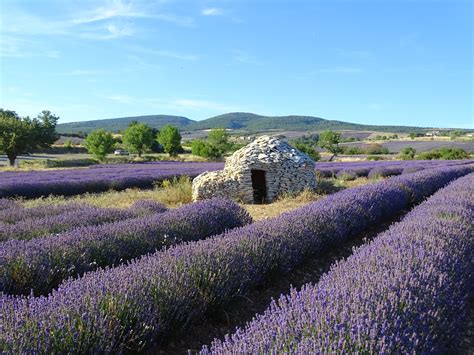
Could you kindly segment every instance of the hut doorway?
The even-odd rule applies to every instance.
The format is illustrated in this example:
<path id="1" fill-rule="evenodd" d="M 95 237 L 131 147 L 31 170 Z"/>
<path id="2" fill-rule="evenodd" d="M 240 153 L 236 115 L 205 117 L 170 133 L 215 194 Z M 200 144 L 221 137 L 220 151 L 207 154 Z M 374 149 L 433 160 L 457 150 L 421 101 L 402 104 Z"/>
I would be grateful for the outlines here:
<path id="1" fill-rule="evenodd" d="M 266 199 L 267 190 L 266 185 L 266 176 L 265 171 L 261 170 L 251 170 L 251 174 L 253 193 L 254 203 L 260 204 L 261 203 L 265 203 Z"/>

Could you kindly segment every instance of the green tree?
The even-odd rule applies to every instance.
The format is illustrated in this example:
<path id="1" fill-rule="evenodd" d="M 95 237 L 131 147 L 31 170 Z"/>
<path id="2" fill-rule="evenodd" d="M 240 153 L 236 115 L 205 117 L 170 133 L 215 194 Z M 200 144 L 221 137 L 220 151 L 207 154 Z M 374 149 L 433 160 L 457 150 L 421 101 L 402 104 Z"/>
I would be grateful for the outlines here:
<path id="1" fill-rule="evenodd" d="M 331 158 L 328 160 L 332 161 L 335 156 L 342 152 L 341 146 L 340 148 L 339 145 L 341 138 L 341 134 L 337 132 L 335 132 L 331 130 L 326 130 L 320 134 L 319 141 L 320 147 L 327 150 L 328 151 L 332 154 Z"/>
<path id="2" fill-rule="evenodd" d="M 460 130 L 454 130 L 450 132 L 450 139 L 453 140 L 457 139 L 458 138 L 462 135 L 462 131 Z"/>
<path id="3" fill-rule="evenodd" d="M 14 111 L 0 109 L 0 151 L 7 155 L 10 165 L 13 166 L 18 155 L 31 152 L 35 149 L 48 147 L 59 138 L 55 130 L 59 117 L 55 116 L 49 111 L 42 111 L 36 118 L 32 119 L 28 117 L 21 117 Z"/>
<path id="4" fill-rule="evenodd" d="M 139 157 L 147 150 L 151 149 L 154 140 L 153 133 L 150 127 L 143 123 L 134 122 L 128 126 L 128 127 L 123 133 L 122 139 L 123 143 L 128 150 L 132 153 L 137 153 Z"/>
<path id="5" fill-rule="evenodd" d="M 294 147 L 304 153 L 310 157 L 315 161 L 321 160 L 320 159 L 320 155 L 318 151 L 312 146 L 308 144 L 300 143 L 299 142 L 293 144 Z"/>
<path id="6" fill-rule="evenodd" d="M 215 147 L 220 153 L 222 155 L 226 152 L 231 148 L 231 144 L 229 142 L 228 138 L 229 138 L 228 134 L 226 130 L 222 128 L 217 128 L 211 130 L 208 135 L 208 139 L 209 143 Z"/>
<path id="7" fill-rule="evenodd" d="M 71 139 L 66 139 L 63 144 L 64 148 L 68 150 L 69 151 L 71 151 L 73 148 L 73 143 Z"/>
<path id="8" fill-rule="evenodd" d="M 203 140 L 194 140 L 191 144 L 191 146 L 192 154 L 198 156 L 206 158 L 219 158 L 221 155 L 221 153 L 215 146 L 208 142 Z"/>
<path id="9" fill-rule="evenodd" d="M 405 147 L 400 151 L 399 156 L 402 160 L 413 160 L 416 154 L 416 149 L 412 147 Z"/>
<path id="10" fill-rule="evenodd" d="M 165 152 L 172 156 L 176 156 L 182 148 L 181 145 L 181 136 L 177 128 L 170 125 L 165 125 L 160 131 L 157 137 L 158 142 L 162 145 Z"/>
<path id="11" fill-rule="evenodd" d="M 85 142 L 85 146 L 89 153 L 90 154 L 100 161 L 104 161 L 108 153 L 112 152 L 115 146 L 115 142 L 111 133 L 103 129 L 99 129 L 92 132 L 86 137 Z"/>

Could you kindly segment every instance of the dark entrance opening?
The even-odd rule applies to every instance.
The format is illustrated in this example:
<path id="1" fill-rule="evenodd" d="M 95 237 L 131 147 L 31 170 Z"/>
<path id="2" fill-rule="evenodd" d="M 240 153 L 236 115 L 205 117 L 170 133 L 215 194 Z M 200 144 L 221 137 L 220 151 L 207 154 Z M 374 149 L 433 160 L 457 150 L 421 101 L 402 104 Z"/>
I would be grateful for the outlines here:
<path id="1" fill-rule="evenodd" d="M 254 203 L 260 204 L 261 203 L 265 203 L 266 197 L 266 186 L 265 171 L 261 170 L 251 170 L 251 177 L 252 181 L 253 193 Z"/>

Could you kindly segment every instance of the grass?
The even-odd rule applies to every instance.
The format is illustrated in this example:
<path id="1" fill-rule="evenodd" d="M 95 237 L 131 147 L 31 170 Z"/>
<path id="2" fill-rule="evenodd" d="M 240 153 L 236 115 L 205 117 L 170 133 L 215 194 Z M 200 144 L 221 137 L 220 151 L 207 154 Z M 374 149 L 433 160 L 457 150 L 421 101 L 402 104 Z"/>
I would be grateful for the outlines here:
<path id="1" fill-rule="evenodd" d="M 88 193 L 72 197 L 54 196 L 29 200 L 21 200 L 20 202 L 26 207 L 33 207 L 54 204 L 63 204 L 73 202 L 87 203 L 94 206 L 108 208 L 128 208 L 136 201 L 145 199 L 149 199 L 161 202 L 170 208 L 174 208 L 191 202 L 191 189 L 192 183 L 189 177 L 184 176 L 171 180 L 166 180 L 152 189 L 143 190 L 135 188 L 127 189 L 123 191 L 111 191 L 93 194 Z"/>
<path id="2" fill-rule="evenodd" d="M 122 191 L 110 191 L 102 193 L 92 194 L 85 194 L 71 197 L 53 196 L 28 200 L 19 200 L 26 207 L 34 207 L 55 204 L 62 204 L 74 202 L 84 203 L 99 207 L 108 208 L 128 208 L 136 201 L 145 199 L 149 199 L 161 202 L 170 208 L 175 208 L 188 203 L 192 202 L 192 182 L 190 178 L 184 176 L 170 180 L 166 180 L 152 189 L 144 190 L 133 188 Z M 270 204 L 242 204 L 256 221 L 277 216 L 283 213 L 300 207 L 343 189 L 364 185 L 373 181 L 366 178 L 358 178 L 351 181 L 343 181 L 335 179 L 319 179 L 316 191 L 304 190 L 297 194 L 287 194 L 280 196 L 277 200 Z"/>

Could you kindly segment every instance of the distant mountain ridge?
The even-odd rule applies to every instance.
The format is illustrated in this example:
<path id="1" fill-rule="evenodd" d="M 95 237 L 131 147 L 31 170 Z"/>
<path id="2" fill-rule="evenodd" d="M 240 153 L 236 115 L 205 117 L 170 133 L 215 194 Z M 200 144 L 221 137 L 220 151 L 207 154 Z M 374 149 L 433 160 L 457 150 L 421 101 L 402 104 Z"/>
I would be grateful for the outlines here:
<path id="1" fill-rule="evenodd" d="M 126 117 L 77 122 L 58 124 L 57 131 L 62 134 L 87 133 L 99 128 L 103 128 L 109 131 L 116 132 L 123 131 L 133 121 L 142 122 L 154 128 L 158 129 L 167 124 L 170 124 L 177 127 L 181 130 L 190 131 L 195 131 L 216 128 L 224 128 L 255 133 L 276 130 L 307 131 L 316 131 L 328 129 L 337 130 L 368 130 L 386 132 L 397 132 L 402 133 L 419 132 L 427 127 L 391 126 L 367 125 L 334 120 L 327 120 L 319 117 L 290 115 L 291 116 L 264 116 L 251 113 L 237 112 L 219 115 L 199 121 L 195 121 L 186 117 L 167 115 L 153 115 Z"/>

